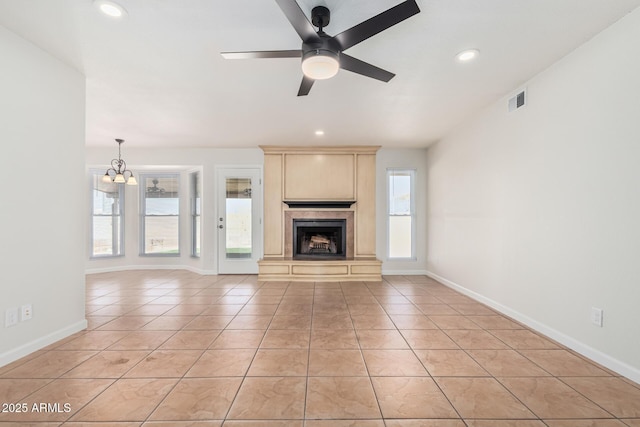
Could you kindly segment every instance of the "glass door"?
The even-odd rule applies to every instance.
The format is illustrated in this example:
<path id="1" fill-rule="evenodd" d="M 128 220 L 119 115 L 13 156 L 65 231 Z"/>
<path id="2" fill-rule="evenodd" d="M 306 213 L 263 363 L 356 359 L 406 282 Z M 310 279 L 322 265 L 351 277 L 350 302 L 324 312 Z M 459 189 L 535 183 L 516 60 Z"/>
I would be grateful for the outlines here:
<path id="1" fill-rule="evenodd" d="M 261 202 L 260 169 L 218 169 L 218 214 L 217 218 L 219 274 L 256 274 L 258 270 L 257 262 L 261 255 L 262 248 L 261 211 Z"/>

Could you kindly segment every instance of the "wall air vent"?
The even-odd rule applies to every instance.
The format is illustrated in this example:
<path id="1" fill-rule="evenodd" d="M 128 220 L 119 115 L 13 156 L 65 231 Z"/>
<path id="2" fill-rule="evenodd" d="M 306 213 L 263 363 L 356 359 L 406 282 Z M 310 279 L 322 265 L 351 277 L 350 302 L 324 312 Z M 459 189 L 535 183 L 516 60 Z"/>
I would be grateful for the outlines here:
<path id="1" fill-rule="evenodd" d="M 511 112 L 516 110 L 526 105 L 526 89 L 524 89 L 516 94 L 516 95 L 509 99 L 508 104 L 508 111 Z"/>

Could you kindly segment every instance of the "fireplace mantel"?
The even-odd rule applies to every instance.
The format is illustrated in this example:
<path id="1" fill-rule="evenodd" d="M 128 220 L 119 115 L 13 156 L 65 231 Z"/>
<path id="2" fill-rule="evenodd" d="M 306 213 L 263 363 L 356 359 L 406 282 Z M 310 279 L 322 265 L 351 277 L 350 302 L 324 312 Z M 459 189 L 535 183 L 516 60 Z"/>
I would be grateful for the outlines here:
<path id="1" fill-rule="evenodd" d="M 261 146 L 264 152 L 264 259 L 259 262 L 259 280 L 381 280 L 381 263 L 376 258 L 375 188 L 376 174 L 376 154 L 378 146 L 301 147 Z M 291 247 L 292 221 L 294 217 L 317 218 L 347 218 L 347 259 L 328 262 L 292 260 Z"/>

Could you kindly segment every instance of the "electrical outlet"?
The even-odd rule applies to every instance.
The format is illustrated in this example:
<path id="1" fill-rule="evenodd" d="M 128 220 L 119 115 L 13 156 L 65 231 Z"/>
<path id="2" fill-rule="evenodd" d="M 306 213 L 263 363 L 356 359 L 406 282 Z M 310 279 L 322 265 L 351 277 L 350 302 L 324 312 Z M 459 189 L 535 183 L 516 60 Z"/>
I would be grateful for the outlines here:
<path id="1" fill-rule="evenodd" d="M 599 308 L 592 307 L 591 312 L 591 322 L 595 325 L 601 327 L 603 327 L 603 310 Z"/>
<path id="2" fill-rule="evenodd" d="M 5 327 L 10 327 L 16 325 L 18 322 L 18 309 L 17 307 L 7 308 L 5 315 Z"/>
<path id="3" fill-rule="evenodd" d="M 26 304 L 21 306 L 21 319 L 19 320 L 24 321 L 29 320 L 31 319 L 33 315 L 32 310 L 32 304 Z"/>

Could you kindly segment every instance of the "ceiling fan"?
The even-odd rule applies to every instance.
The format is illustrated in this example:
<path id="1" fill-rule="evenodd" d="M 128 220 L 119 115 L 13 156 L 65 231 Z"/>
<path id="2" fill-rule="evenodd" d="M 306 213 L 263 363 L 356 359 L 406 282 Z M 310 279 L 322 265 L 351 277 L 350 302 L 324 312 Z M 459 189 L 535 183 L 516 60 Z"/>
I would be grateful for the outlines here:
<path id="1" fill-rule="evenodd" d="M 329 36 L 322 30 L 330 23 L 330 12 L 328 8 L 323 6 L 316 6 L 312 10 L 310 22 L 295 0 L 275 0 L 302 40 L 302 47 L 298 50 L 258 51 L 238 52 L 222 52 L 221 55 L 226 59 L 285 58 L 302 58 L 302 65 L 303 77 L 297 96 L 307 96 L 316 80 L 328 79 L 336 75 L 340 68 L 349 71 L 382 81 L 388 82 L 395 74 L 345 54 L 344 51 L 361 42 L 391 27 L 420 12 L 416 0 L 407 0 L 335 36 Z M 318 27 L 317 33 L 313 26 Z"/>

